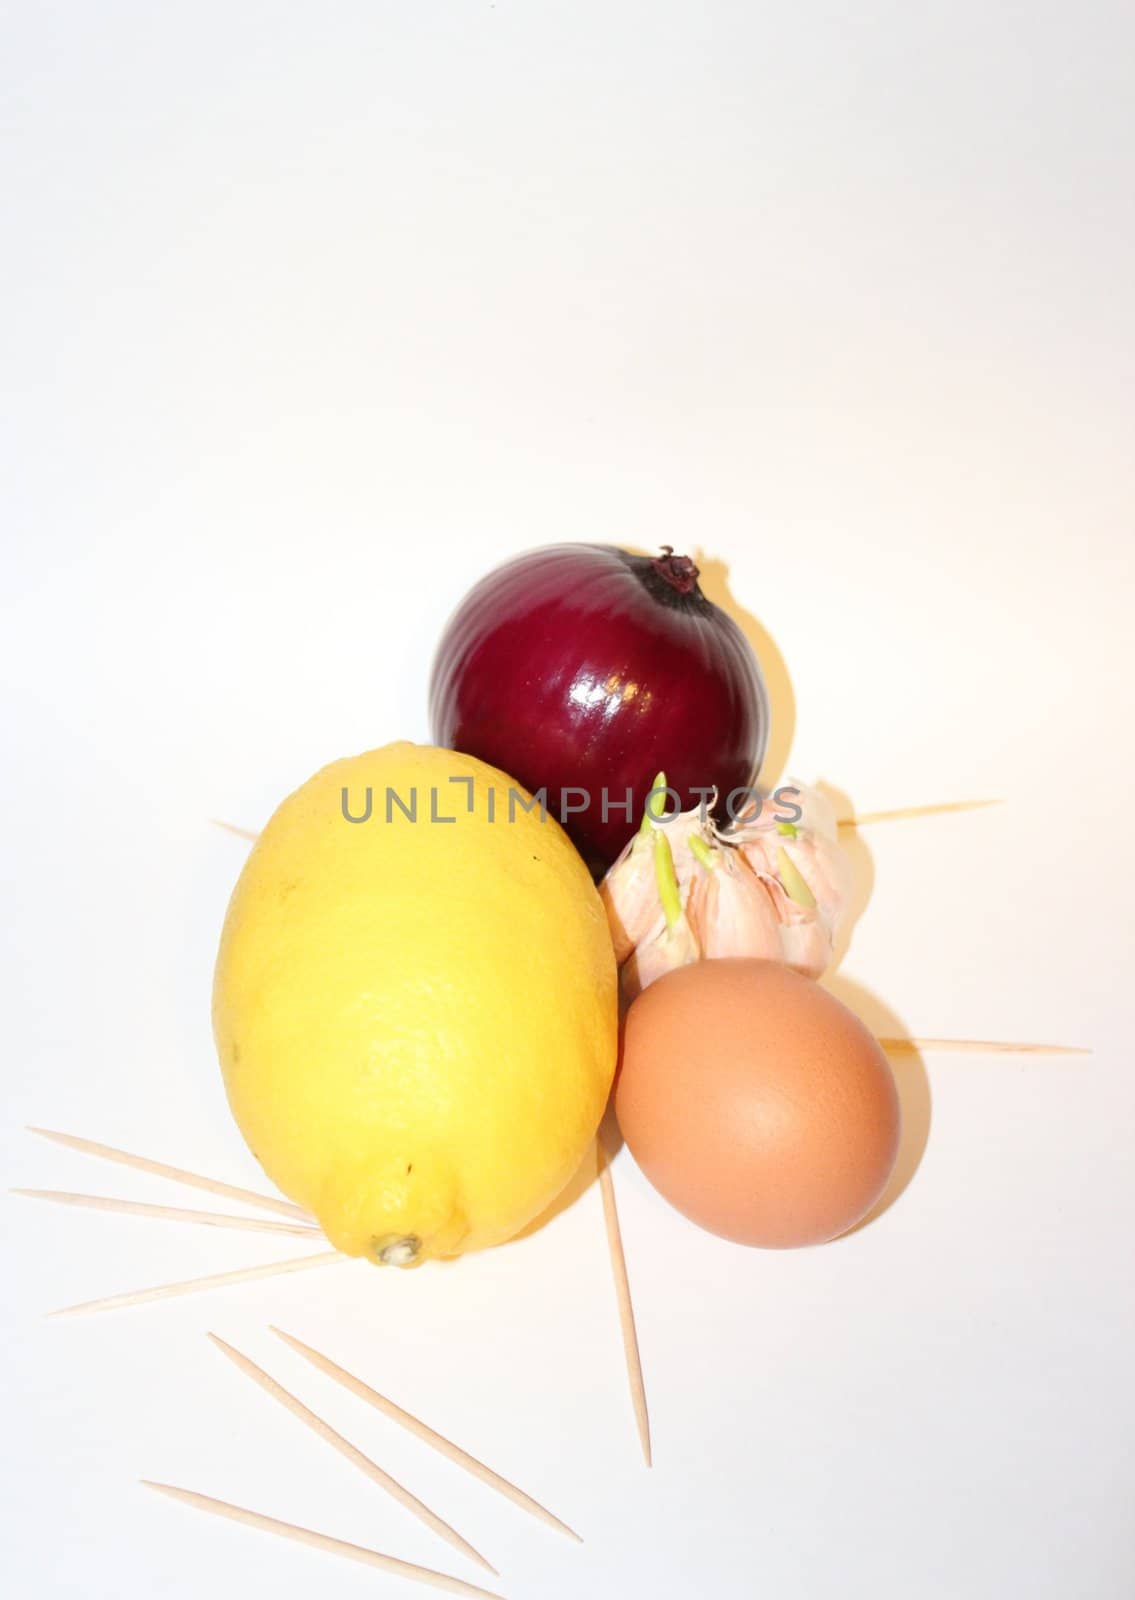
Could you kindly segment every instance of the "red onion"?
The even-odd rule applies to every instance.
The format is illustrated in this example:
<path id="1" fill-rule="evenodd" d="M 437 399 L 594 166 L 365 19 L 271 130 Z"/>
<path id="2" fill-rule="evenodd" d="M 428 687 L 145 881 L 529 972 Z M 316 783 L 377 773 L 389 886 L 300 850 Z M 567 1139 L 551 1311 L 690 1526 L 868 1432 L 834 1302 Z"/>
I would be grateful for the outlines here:
<path id="1" fill-rule="evenodd" d="M 470 591 L 447 624 L 433 663 L 429 695 L 433 742 L 466 752 L 502 769 L 531 791 L 547 790 L 548 810 L 561 820 L 594 872 L 605 870 L 634 830 L 656 773 L 663 768 L 684 809 L 698 804 L 711 787 L 719 792 L 718 815 L 729 792 L 754 784 L 767 740 L 769 716 L 766 690 L 753 651 L 733 619 L 703 596 L 695 563 L 667 548 L 655 559 L 604 545 L 562 544 L 536 549 L 494 570 Z"/>

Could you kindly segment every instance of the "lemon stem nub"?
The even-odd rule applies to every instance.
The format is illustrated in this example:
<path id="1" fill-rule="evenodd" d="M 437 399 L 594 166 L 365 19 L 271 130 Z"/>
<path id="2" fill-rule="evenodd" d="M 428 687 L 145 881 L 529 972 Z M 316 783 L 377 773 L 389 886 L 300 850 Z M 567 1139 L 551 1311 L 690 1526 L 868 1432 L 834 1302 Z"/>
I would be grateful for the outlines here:
<path id="1" fill-rule="evenodd" d="M 640 833 L 645 834 L 649 831 L 653 821 L 659 818 L 661 814 L 660 806 L 665 804 L 664 800 L 666 785 L 665 773 L 660 771 L 655 777 L 650 790 L 648 794 L 640 827 Z"/>
<path id="2" fill-rule="evenodd" d="M 410 1264 L 417 1256 L 421 1248 L 421 1240 L 415 1235 L 411 1234 L 375 1241 L 376 1257 L 381 1264 L 393 1266 L 405 1266 Z"/>
<path id="3" fill-rule="evenodd" d="M 658 891 L 668 931 L 674 927 L 682 915 L 681 901 L 671 848 L 666 834 L 659 830 L 655 835 L 653 849 L 655 874 Z"/>
<path id="4" fill-rule="evenodd" d="M 690 851 L 703 867 L 710 871 L 717 866 L 718 852 L 709 846 L 700 835 L 692 834 L 688 841 Z"/>

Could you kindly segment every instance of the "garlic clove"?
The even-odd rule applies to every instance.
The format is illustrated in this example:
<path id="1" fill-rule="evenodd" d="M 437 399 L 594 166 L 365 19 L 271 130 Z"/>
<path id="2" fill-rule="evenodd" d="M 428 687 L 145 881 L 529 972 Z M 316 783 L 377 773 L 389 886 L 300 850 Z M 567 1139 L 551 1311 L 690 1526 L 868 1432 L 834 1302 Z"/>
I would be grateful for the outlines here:
<path id="1" fill-rule="evenodd" d="M 683 896 L 693 868 L 683 847 L 693 833 L 700 830 L 700 815 L 697 808 L 669 819 L 660 814 L 665 803 L 666 774 L 659 771 L 648 794 L 639 829 L 610 868 L 598 888 L 607 914 L 617 960 L 621 965 L 638 943 L 647 937 L 660 912 L 661 870 L 668 881 L 676 877 L 679 897 Z M 660 869 L 656 842 L 662 836 L 669 846 L 670 864 Z"/>
<path id="2" fill-rule="evenodd" d="M 628 1003 L 653 982 L 671 970 L 700 960 L 701 951 L 687 915 L 682 914 L 673 926 L 667 926 L 664 918 L 660 918 L 651 934 L 637 945 L 620 969 L 620 986 L 624 998 Z"/>
<path id="3" fill-rule="evenodd" d="M 606 911 L 617 962 L 623 963 L 641 940 L 645 939 L 658 918 L 660 909 L 656 882 L 651 839 L 649 835 L 636 834 L 607 872 L 598 889 Z"/>
<path id="4" fill-rule="evenodd" d="M 804 903 L 810 894 L 815 903 L 815 911 L 832 935 L 837 934 L 846 914 L 853 892 L 853 878 L 849 859 L 837 841 L 822 834 L 811 833 L 798 826 L 795 838 L 774 831 L 749 832 L 738 847 L 751 869 L 763 878 L 777 880 L 787 888 L 785 866 L 795 888 L 800 889 L 800 879 L 808 892 L 795 898 Z"/>
<path id="5" fill-rule="evenodd" d="M 737 851 L 751 871 L 763 878 L 778 878 L 778 868 L 777 853 L 784 843 L 784 838 L 774 830 L 750 831 L 736 844 Z"/>
<path id="6" fill-rule="evenodd" d="M 620 976 L 624 996 L 629 1000 L 665 972 L 699 959 L 700 950 L 684 909 L 695 864 L 694 855 L 682 845 L 701 827 L 697 809 L 665 821 L 660 818 L 654 792 L 666 784 L 664 774 L 659 774 L 651 791 L 638 834 L 609 873 L 605 903 L 621 970 Z M 636 935 L 628 948 L 631 933 Z"/>
<path id="7" fill-rule="evenodd" d="M 791 841 L 784 840 L 781 847 L 813 897 L 819 914 L 833 937 L 842 925 L 853 894 L 853 874 L 848 856 L 836 842 L 821 834 L 808 834 Z"/>
<path id="8" fill-rule="evenodd" d="M 764 880 L 780 922 L 781 961 L 808 977 L 819 978 L 831 963 L 833 950 L 833 939 L 830 931 L 817 911 L 805 909 L 792 899 L 779 879 Z"/>
<path id="9" fill-rule="evenodd" d="M 667 821 L 660 821 L 655 824 L 656 831 L 664 836 L 669 844 L 679 888 L 684 898 L 699 869 L 697 861 L 691 849 L 691 841 L 699 838 L 709 849 L 712 836 L 712 823 L 703 830 L 699 808 L 694 808 Z"/>
<path id="10" fill-rule="evenodd" d="M 718 864 L 711 870 L 702 872 L 695 883 L 690 903 L 690 917 L 704 956 L 711 959 L 736 956 L 779 960 L 781 955 L 780 922 L 765 884 L 748 868 L 739 852 L 722 848 Z"/>
<path id="11" fill-rule="evenodd" d="M 780 928 L 781 960 L 788 966 L 808 977 L 819 980 L 832 961 L 833 949 L 831 937 L 820 920 L 814 920 L 784 925 Z"/>
<path id="12" fill-rule="evenodd" d="M 790 854 L 783 846 L 778 846 L 776 853 L 777 874 L 788 896 L 798 905 L 807 911 L 816 911 L 816 900 Z"/>

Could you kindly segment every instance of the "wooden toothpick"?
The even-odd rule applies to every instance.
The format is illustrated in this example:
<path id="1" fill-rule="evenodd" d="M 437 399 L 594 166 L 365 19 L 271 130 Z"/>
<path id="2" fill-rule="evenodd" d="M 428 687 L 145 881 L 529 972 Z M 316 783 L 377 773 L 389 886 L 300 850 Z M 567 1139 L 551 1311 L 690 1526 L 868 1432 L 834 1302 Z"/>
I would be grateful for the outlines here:
<path id="1" fill-rule="evenodd" d="M 281 1197 L 269 1196 L 216 1180 L 81 1137 L 32 1125 L 27 1131 L 66 1147 L 138 1170 L 166 1178 L 178 1183 L 279 1213 L 286 1216 L 312 1222 L 313 1218 L 299 1206 Z"/>
<path id="2" fill-rule="evenodd" d="M 1003 803 L 997 798 L 921 805 L 864 813 L 848 818 L 838 819 L 838 828 L 852 828 L 884 821 L 902 820 L 974 810 Z"/>
<path id="3" fill-rule="evenodd" d="M 141 1480 L 144 1486 L 200 1510 L 333 1554 L 357 1561 L 393 1575 L 410 1579 L 456 1595 L 471 1597 L 475 1600 L 502 1600 L 501 1596 L 445 1574 L 281 1520 L 187 1489 L 149 1480 Z"/>
<path id="4" fill-rule="evenodd" d="M 919 1037 L 899 1038 L 883 1038 L 878 1041 L 885 1052 L 896 1054 L 911 1054 L 924 1052 L 1003 1054 L 1016 1054 L 1053 1057 L 1091 1055 L 1091 1050 L 1084 1047 L 1055 1044 Z"/>
<path id="5" fill-rule="evenodd" d="M 198 1224 L 241 1231 L 272 1233 L 311 1239 L 323 1237 L 314 1223 L 276 1221 L 217 1213 L 209 1211 L 179 1208 L 87 1194 L 26 1188 L 13 1188 L 10 1193 L 76 1207 L 155 1219 Z"/>
<path id="6" fill-rule="evenodd" d="M 464 1469 L 526 1511 L 580 1543 L 582 1539 L 574 1530 L 513 1483 L 400 1407 L 328 1357 L 294 1336 L 273 1325 L 271 1331 L 314 1366 L 355 1395 L 407 1429 L 448 1459 Z"/>
<path id="7" fill-rule="evenodd" d="M 258 832 L 244 828 L 221 819 L 209 818 L 210 824 L 224 831 L 252 842 L 256 841 L 259 836 Z"/>
<path id="8" fill-rule="evenodd" d="M 652 1459 L 649 1419 L 635 1321 L 613 1183 L 609 1167 L 609 1158 L 601 1140 L 596 1139 L 596 1147 L 599 1178 L 609 1251 L 614 1280 L 630 1392 L 645 1464 L 650 1468 Z"/>
<path id="9" fill-rule="evenodd" d="M 139 1291 L 126 1292 L 109 1297 L 65 1307 L 48 1314 L 53 1317 L 74 1316 L 125 1308 L 149 1302 L 291 1273 L 352 1259 L 336 1251 L 329 1251 L 278 1262 L 162 1285 Z"/>
<path id="10" fill-rule="evenodd" d="M 207 1336 L 239 1369 L 262 1389 L 409 1511 L 435 1533 L 467 1557 L 494 1575 L 499 1576 L 497 1570 L 449 1524 L 292 1394 L 249 1358 L 214 1333 Z"/>

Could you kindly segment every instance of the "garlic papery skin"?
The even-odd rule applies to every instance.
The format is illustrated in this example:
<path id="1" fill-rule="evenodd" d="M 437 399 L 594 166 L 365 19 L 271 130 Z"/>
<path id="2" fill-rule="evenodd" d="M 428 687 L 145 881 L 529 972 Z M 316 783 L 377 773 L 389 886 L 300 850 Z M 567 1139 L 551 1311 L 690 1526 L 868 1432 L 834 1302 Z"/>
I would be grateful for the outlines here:
<path id="1" fill-rule="evenodd" d="M 830 964 L 833 953 L 833 938 L 825 922 L 816 911 L 809 911 L 791 899 L 780 879 L 762 879 L 778 916 L 781 962 L 806 976 L 818 979 Z"/>
<path id="2" fill-rule="evenodd" d="M 838 837 L 838 824 L 834 809 L 827 795 L 818 788 L 791 779 L 778 787 L 778 792 L 789 796 L 791 803 L 800 808 L 802 815 L 794 824 L 800 833 L 820 836 L 835 842 Z"/>
<path id="3" fill-rule="evenodd" d="M 821 790 L 790 778 L 763 800 L 758 814 L 755 803 L 751 802 L 743 809 L 725 835 L 735 843 L 750 835 L 764 832 L 822 836 L 835 842 L 838 837 L 838 824 L 832 804 Z M 790 820 L 788 812 L 798 809 L 800 816 Z"/>
<path id="4" fill-rule="evenodd" d="M 820 915 L 833 937 L 842 923 L 853 894 L 853 878 L 850 860 L 836 840 L 821 833 L 800 834 L 795 840 L 784 839 L 781 847 L 792 860 L 815 900 Z"/>
<path id="5" fill-rule="evenodd" d="M 763 878 L 777 880 L 796 903 L 817 916 L 833 940 L 842 923 L 852 892 L 851 864 L 838 844 L 822 835 L 797 833 L 794 838 L 765 830 L 758 833 L 750 833 L 737 847 L 751 869 Z M 785 857 L 808 891 L 805 897 L 793 895 L 784 868 Z M 810 907 L 806 902 L 808 896 L 813 901 Z"/>
<path id="6" fill-rule="evenodd" d="M 653 982 L 676 968 L 698 961 L 703 955 L 688 918 L 683 914 L 673 928 L 666 927 L 664 918 L 660 918 L 649 936 L 638 945 L 620 968 L 620 987 L 623 998 L 628 1003 Z"/>
<path id="7" fill-rule="evenodd" d="M 813 921 L 784 925 L 781 929 L 781 959 L 782 963 L 805 976 L 818 980 L 827 969 L 831 962 L 833 951 L 832 941 L 821 923 Z"/>
<path id="8" fill-rule="evenodd" d="M 625 848 L 602 880 L 599 891 L 606 911 L 617 962 L 621 967 L 640 942 L 646 939 L 660 916 L 660 912 L 650 837 L 639 832 Z"/>
<path id="9" fill-rule="evenodd" d="M 725 848 L 717 850 L 714 866 L 702 870 L 695 882 L 689 905 L 689 915 L 703 955 L 707 958 L 749 957 L 776 960 L 782 959 L 780 922 L 766 885 L 749 869 L 739 851 Z"/>

